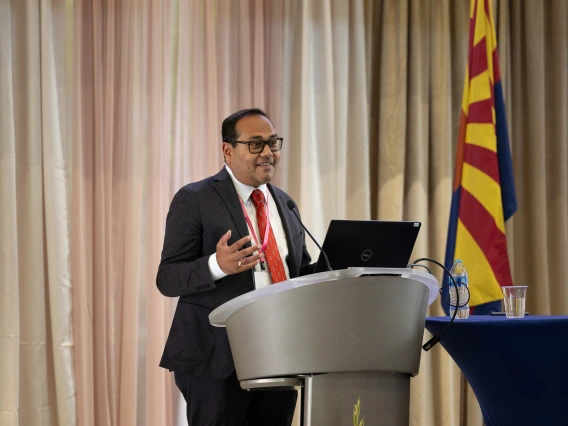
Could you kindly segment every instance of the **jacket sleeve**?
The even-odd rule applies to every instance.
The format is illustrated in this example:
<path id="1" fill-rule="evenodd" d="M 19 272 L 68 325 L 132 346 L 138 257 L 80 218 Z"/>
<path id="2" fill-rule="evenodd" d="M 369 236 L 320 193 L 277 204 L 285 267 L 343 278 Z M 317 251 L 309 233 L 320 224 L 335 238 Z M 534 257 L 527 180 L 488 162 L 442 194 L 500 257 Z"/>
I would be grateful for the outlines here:
<path id="1" fill-rule="evenodd" d="M 211 275 L 208 265 L 209 255 L 203 256 L 202 251 L 203 233 L 201 215 L 199 204 L 194 193 L 186 188 L 182 188 L 173 198 L 167 217 L 164 242 L 161 260 L 157 275 L 157 287 L 163 295 L 173 297 L 191 295 L 200 292 L 214 289 L 216 286 Z"/>
<path id="2" fill-rule="evenodd" d="M 305 243 L 305 238 L 302 250 L 302 260 L 300 268 L 300 276 L 308 275 L 314 273 L 316 268 L 317 263 L 309 263 L 311 262 L 311 258 L 309 254 Z"/>

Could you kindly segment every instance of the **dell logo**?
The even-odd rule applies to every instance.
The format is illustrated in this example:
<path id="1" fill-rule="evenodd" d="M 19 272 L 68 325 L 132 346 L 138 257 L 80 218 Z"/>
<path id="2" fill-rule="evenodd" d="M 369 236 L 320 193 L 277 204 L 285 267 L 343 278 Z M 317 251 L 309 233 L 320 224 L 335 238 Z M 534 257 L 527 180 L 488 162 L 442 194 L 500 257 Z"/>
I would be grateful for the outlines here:
<path id="1" fill-rule="evenodd" d="M 367 249 L 361 255 L 361 260 L 364 261 L 368 261 L 372 256 L 372 251 Z"/>

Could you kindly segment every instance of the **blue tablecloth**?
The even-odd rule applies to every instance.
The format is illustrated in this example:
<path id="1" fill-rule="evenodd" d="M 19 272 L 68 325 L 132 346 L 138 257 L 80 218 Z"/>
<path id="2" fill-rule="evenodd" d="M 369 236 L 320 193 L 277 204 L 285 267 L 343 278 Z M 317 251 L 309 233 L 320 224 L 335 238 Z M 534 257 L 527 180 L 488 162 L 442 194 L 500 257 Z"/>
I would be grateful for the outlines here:
<path id="1" fill-rule="evenodd" d="M 448 332 L 442 338 L 441 343 L 462 371 L 470 384 L 480 404 L 486 426 L 568 426 L 568 316 L 527 316 L 521 319 L 509 319 L 497 316 L 472 316 L 466 320 L 456 320 Z M 426 319 L 426 327 L 432 334 L 439 334 L 448 325 L 449 317 L 432 317 Z"/>

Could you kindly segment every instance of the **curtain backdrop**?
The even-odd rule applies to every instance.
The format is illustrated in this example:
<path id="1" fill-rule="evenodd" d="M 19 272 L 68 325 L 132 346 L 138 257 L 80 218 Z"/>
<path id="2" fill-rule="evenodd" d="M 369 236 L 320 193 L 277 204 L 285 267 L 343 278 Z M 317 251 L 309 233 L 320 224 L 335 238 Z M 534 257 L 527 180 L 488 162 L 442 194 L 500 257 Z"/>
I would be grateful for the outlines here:
<path id="1" fill-rule="evenodd" d="M 0 4 L 0 422 L 1 426 L 36 425 L 75 425 L 75 391 L 73 377 L 71 314 L 71 287 L 69 265 L 70 242 L 69 223 L 67 125 L 67 95 L 65 62 L 66 18 L 64 1 L 2 0 Z"/>
<path id="2" fill-rule="evenodd" d="M 166 60 L 169 53 L 169 10 L 159 2 L 111 1 L 74 1 L 74 58 L 73 201 L 72 273 L 73 277 L 73 319 L 75 334 L 75 365 L 78 411 L 78 424 L 95 426 L 155 424 L 171 424 L 171 387 L 165 372 L 158 367 L 160 344 L 165 338 L 170 313 L 165 299 L 156 294 L 153 279 L 158 258 L 164 211 L 153 207 L 167 203 L 162 191 L 168 183 L 162 174 L 164 154 L 168 147 L 166 96 L 170 79 L 170 67 Z"/>
<path id="3" fill-rule="evenodd" d="M 246 1 L 226 3 L 187 1 L 115 1 L 83 0 L 74 2 L 74 97 L 76 114 L 73 143 L 73 232 L 74 322 L 76 339 L 75 360 L 79 425 L 143 425 L 172 424 L 176 413 L 184 413 L 179 392 L 173 388 L 172 375 L 158 366 L 171 321 L 173 300 L 167 300 L 156 289 L 155 278 L 161 250 L 166 213 L 173 194 L 185 183 L 204 178 L 222 167 L 219 119 L 240 108 L 255 105 L 270 110 L 268 103 L 280 100 L 281 27 L 269 25 L 273 14 L 280 18 L 282 13 L 268 2 Z"/>
<path id="4" fill-rule="evenodd" d="M 507 105 L 510 111 L 510 124 L 513 160 L 519 207 L 518 213 L 512 218 L 513 244 L 509 244 L 510 256 L 513 260 L 513 275 L 516 285 L 528 285 L 527 311 L 542 314 L 568 314 L 568 286 L 565 279 L 568 273 L 568 50 L 568 3 L 560 0 L 541 2 L 525 0 L 519 3 L 514 1 L 504 4 L 501 11 L 503 26 L 509 30 L 500 37 L 500 43 L 508 45 L 506 61 L 508 66 L 503 77 L 507 85 Z"/>
<path id="5" fill-rule="evenodd" d="M 444 259 L 469 28 L 469 0 L 286 0 L 210 0 L 68 0 L 67 13 L 64 0 L 0 0 L 0 283 L 0 423 L 10 425 L 75 425 L 79 426 L 184 425 L 184 407 L 170 373 L 157 367 L 176 300 L 163 298 L 154 286 L 169 200 L 181 185 L 210 176 L 222 167 L 220 128 L 222 120 L 237 109 L 254 106 L 266 109 L 285 142 L 276 182 L 298 202 L 305 223 L 321 241 L 332 218 L 422 221 L 423 226 L 413 255 Z M 568 289 L 563 281 L 568 269 L 568 3 L 563 0 L 499 0 L 494 5 L 519 210 L 506 225 L 514 283 L 530 286 L 526 310 L 541 314 L 567 314 Z M 412 380 L 411 424 L 418 426 L 483 425 L 476 399 L 452 360 L 440 346 L 423 354 L 420 374 Z M 65 15 L 72 11 L 73 38 L 65 37 Z M 65 75 L 65 49 L 73 71 Z M 428 314 L 443 314 L 437 302 Z"/>

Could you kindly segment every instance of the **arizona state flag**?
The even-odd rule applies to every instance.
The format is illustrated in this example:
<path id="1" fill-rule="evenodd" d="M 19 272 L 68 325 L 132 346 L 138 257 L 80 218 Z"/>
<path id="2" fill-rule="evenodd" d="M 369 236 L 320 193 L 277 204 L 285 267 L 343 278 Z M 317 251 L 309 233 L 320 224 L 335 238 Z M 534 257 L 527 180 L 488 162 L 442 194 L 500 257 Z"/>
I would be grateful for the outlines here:
<path id="1" fill-rule="evenodd" d="M 512 281 L 506 246 L 505 221 L 516 211 L 517 207 L 501 79 L 498 62 L 497 43 L 490 0 L 471 0 L 468 61 L 465 78 L 453 192 L 445 261 L 446 268 L 451 269 L 454 259 L 461 258 L 469 274 L 470 307 L 479 307 L 473 311 L 478 314 L 494 310 L 500 310 L 502 296 L 501 287 L 512 285 Z M 443 301 L 446 313 L 450 307 Z"/>

